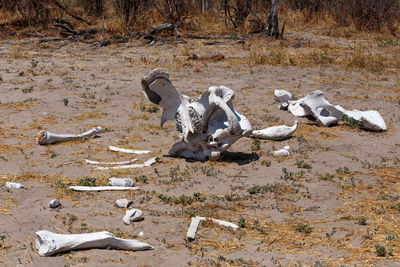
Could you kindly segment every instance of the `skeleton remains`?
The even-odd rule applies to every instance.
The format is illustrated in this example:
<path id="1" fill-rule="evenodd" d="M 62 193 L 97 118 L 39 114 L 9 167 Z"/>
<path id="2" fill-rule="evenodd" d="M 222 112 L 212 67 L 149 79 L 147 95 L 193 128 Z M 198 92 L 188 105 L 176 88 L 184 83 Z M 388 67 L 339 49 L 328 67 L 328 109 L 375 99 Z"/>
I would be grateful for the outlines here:
<path id="1" fill-rule="evenodd" d="M 227 150 L 232 144 L 242 137 L 249 136 L 252 132 L 252 128 L 250 123 L 246 117 L 236 112 L 233 106 L 234 92 L 230 89 L 224 86 L 213 86 L 208 89 L 197 99 L 193 99 L 185 95 L 180 94 L 170 81 L 168 71 L 158 68 L 153 70 L 146 76 L 142 78 L 142 85 L 143 91 L 147 98 L 153 103 L 162 107 L 163 111 L 161 119 L 161 128 L 167 120 L 175 121 L 176 127 L 181 140 L 173 146 L 169 153 L 172 156 L 187 158 L 203 161 L 207 160 L 218 160 L 222 152 Z"/>
<path id="2" fill-rule="evenodd" d="M 103 128 L 99 127 L 95 127 L 83 133 L 77 135 L 73 134 L 59 134 L 53 133 L 46 131 L 42 131 L 38 133 L 38 137 L 37 138 L 38 144 L 42 145 L 46 145 L 60 142 L 67 141 L 84 138 L 89 138 L 95 136 L 101 132 Z"/>
<path id="3" fill-rule="evenodd" d="M 138 251 L 153 249 L 153 247 L 145 243 L 140 242 L 136 240 L 130 240 L 114 237 L 112 233 L 106 231 L 102 232 L 79 234 L 58 234 L 43 230 L 36 232 L 36 240 L 35 244 L 40 256 L 50 256 L 57 253 L 72 250 L 94 248 L 105 248 L 109 246 L 115 247 L 123 250 Z"/>

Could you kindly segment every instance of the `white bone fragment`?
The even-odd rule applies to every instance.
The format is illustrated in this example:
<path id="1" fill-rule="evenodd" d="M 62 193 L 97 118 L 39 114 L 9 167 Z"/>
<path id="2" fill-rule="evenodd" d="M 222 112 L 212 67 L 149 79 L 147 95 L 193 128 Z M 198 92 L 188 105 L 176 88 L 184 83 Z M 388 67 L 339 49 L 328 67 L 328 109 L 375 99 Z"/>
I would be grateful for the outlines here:
<path id="1" fill-rule="evenodd" d="M 344 114 L 348 116 L 361 123 L 361 127 L 364 129 L 374 131 L 386 131 L 387 129 L 385 122 L 379 112 L 374 110 L 364 111 L 352 110 L 354 111 L 345 111 L 345 113 Z"/>
<path id="2" fill-rule="evenodd" d="M 291 93 L 285 90 L 274 90 L 274 96 L 275 100 L 281 103 L 286 103 L 291 99 L 292 95 Z"/>
<path id="3" fill-rule="evenodd" d="M 279 110 L 288 110 L 289 102 L 284 102 L 286 103 L 281 103 L 279 106 Z"/>
<path id="4" fill-rule="evenodd" d="M 133 202 L 132 200 L 123 199 L 119 199 L 115 201 L 114 206 L 121 208 L 127 208 L 134 203 Z"/>
<path id="5" fill-rule="evenodd" d="M 289 112 L 295 116 L 304 117 L 312 114 L 307 113 L 304 108 L 300 105 L 304 99 L 305 98 L 302 98 L 296 101 L 288 101 L 288 108 L 287 108 Z"/>
<path id="6" fill-rule="evenodd" d="M 299 106 L 303 107 L 306 113 L 312 115 L 316 119 L 318 124 L 324 126 L 328 126 L 337 122 L 342 119 L 343 113 L 341 109 L 330 104 L 325 98 L 321 91 L 317 90 L 305 96 Z"/>
<path id="7" fill-rule="evenodd" d="M 5 185 L 6 187 L 11 188 L 19 189 L 24 187 L 22 184 L 14 182 L 6 182 Z"/>
<path id="8" fill-rule="evenodd" d="M 142 164 L 136 164 L 124 165 L 118 166 L 106 167 L 102 167 L 96 166 L 95 169 L 98 170 L 104 170 L 117 169 L 121 169 L 138 168 L 148 167 L 150 166 L 157 162 L 157 161 L 159 157 L 155 157 L 148 160 Z"/>
<path id="9" fill-rule="evenodd" d="M 163 69 L 153 69 L 148 75 L 142 78 L 142 87 L 145 95 L 149 101 L 162 107 L 161 128 L 167 120 L 175 121 L 178 134 L 181 140 L 173 146 L 169 153 L 172 156 L 187 158 L 203 161 L 207 160 L 217 160 L 223 151 L 227 150 L 230 146 L 240 138 L 251 134 L 252 130 L 251 124 L 246 117 L 236 112 L 233 106 L 234 92 L 230 89 L 224 86 L 212 86 L 202 94 L 199 98 L 195 99 L 180 94 L 170 81 L 168 72 Z"/>
<path id="10" fill-rule="evenodd" d="M 151 151 L 143 150 L 134 150 L 121 148 L 113 146 L 110 145 L 109 148 L 111 151 L 127 153 L 132 154 L 146 154 L 151 153 Z"/>
<path id="11" fill-rule="evenodd" d="M 137 209 L 130 209 L 132 210 L 127 210 L 125 215 L 123 219 L 123 222 L 128 225 L 134 222 L 138 221 L 143 220 L 143 212 Z"/>
<path id="12" fill-rule="evenodd" d="M 260 130 L 254 130 L 251 136 L 254 137 L 271 140 L 279 141 L 287 139 L 294 133 L 298 126 L 298 121 L 296 120 L 294 125 L 290 127 L 285 125 L 276 126 L 270 127 Z"/>
<path id="13" fill-rule="evenodd" d="M 86 163 L 86 164 L 97 165 L 120 165 L 129 164 L 136 161 L 138 159 L 132 159 L 127 161 L 113 162 L 104 162 L 96 161 L 85 159 Z"/>
<path id="14" fill-rule="evenodd" d="M 59 200 L 58 199 L 54 199 L 50 201 L 48 205 L 49 207 L 53 209 L 61 206 L 61 204 Z"/>
<path id="15" fill-rule="evenodd" d="M 134 185 L 134 183 L 132 179 L 130 178 L 119 178 L 111 177 L 113 178 L 109 178 L 108 185 L 111 186 L 118 186 L 129 187 L 133 187 Z"/>
<path id="16" fill-rule="evenodd" d="M 284 148 L 276 151 L 273 151 L 272 154 L 274 156 L 289 156 L 290 154 L 289 149 L 290 151 L 290 148 L 287 144 Z"/>
<path id="17" fill-rule="evenodd" d="M 191 223 L 189 228 L 187 232 L 187 239 L 190 241 L 195 239 L 195 235 L 200 221 L 208 220 L 212 220 L 213 222 L 226 227 L 230 227 L 236 230 L 237 228 L 238 230 L 239 226 L 233 223 L 217 219 L 211 218 L 209 218 L 197 216 L 191 218 Z"/>
<path id="18" fill-rule="evenodd" d="M 138 190 L 141 188 L 137 187 L 133 187 L 115 186 L 70 186 L 69 189 L 77 191 L 115 191 L 134 190 Z"/>
<path id="19" fill-rule="evenodd" d="M 93 248 L 105 248 L 109 246 L 116 247 L 123 250 L 140 251 L 154 249 L 154 247 L 145 243 L 134 240 L 123 239 L 114 237 L 112 233 L 106 231 L 102 232 L 98 232 L 81 234 L 58 234 L 43 230 L 36 232 L 36 239 L 35 244 L 40 256 L 50 256 L 57 253 L 66 251 Z"/>
<path id="20" fill-rule="evenodd" d="M 60 142 L 73 140 L 83 138 L 89 138 L 94 136 L 98 134 L 102 131 L 102 127 L 95 127 L 83 133 L 77 135 L 73 134 L 59 134 L 53 133 L 46 131 L 42 131 L 38 133 L 38 135 L 37 140 L 40 145 L 46 145 L 55 143 Z"/>
<path id="21" fill-rule="evenodd" d="M 139 232 L 138 236 L 141 237 L 145 236 L 143 235 L 145 234 L 141 231 L 142 232 Z"/>

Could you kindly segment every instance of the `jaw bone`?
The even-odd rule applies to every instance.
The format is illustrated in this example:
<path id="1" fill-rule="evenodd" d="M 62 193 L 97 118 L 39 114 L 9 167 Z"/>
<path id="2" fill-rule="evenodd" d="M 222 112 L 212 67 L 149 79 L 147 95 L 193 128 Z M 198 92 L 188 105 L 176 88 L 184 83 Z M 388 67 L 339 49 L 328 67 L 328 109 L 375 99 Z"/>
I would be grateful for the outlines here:
<path id="1" fill-rule="evenodd" d="M 143 77 L 142 82 L 143 91 L 146 97 L 153 103 L 162 107 L 163 111 L 161 119 L 161 128 L 167 120 L 171 120 L 175 121 L 177 131 L 182 141 L 175 144 L 169 152 L 170 156 L 189 158 L 202 161 L 208 160 L 217 160 L 223 151 L 227 150 L 232 144 L 240 138 L 251 134 L 252 130 L 251 124 L 246 117 L 236 112 L 233 106 L 234 92 L 229 88 L 222 86 L 214 86 L 205 91 L 198 99 L 193 99 L 179 93 L 173 86 L 169 79 L 169 75 L 167 71 L 162 69 L 153 69 L 147 76 Z"/>
<path id="2" fill-rule="evenodd" d="M 253 137 L 271 140 L 277 141 L 281 141 L 289 138 L 295 132 L 298 127 L 298 121 L 296 120 L 294 125 L 290 127 L 285 125 L 275 126 L 266 128 L 261 130 L 254 130 L 251 136 Z"/>
<path id="3" fill-rule="evenodd" d="M 83 138 L 89 138 L 94 136 L 102 131 L 102 127 L 95 127 L 83 133 L 77 135 L 71 134 L 59 134 L 53 133 L 46 131 L 42 131 L 38 133 L 38 135 L 37 140 L 40 145 L 46 145 L 55 143 L 60 142 L 73 140 Z"/>
<path id="4" fill-rule="evenodd" d="M 81 234 L 58 234 L 43 230 L 36 232 L 36 239 L 35 244 L 40 256 L 49 256 L 61 252 L 73 250 L 93 248 L 105 248 L 108 246 L 116 247 L 120 249 L 134 251 L 140 251 L 154 249 L 153 247 L 145 243 L 140 242 L 136 240 L 130 240 L 114 237 L 112 233 L 106 231 L 100 232 Z"/>

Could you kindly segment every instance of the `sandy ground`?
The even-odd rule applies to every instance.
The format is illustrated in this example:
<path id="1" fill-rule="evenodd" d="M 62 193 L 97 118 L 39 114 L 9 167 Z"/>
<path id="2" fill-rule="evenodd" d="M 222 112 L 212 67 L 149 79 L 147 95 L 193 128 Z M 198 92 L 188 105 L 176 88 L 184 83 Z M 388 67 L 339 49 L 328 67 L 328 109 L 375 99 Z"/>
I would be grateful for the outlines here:
<path id="1" fill-rule="evenodd" d="M 24 40 L 1 40 L 0 49 L 0 265 L 7 266 L 208 266 L 392 266 L 400 266 L 400 82 L 398 66 L 389 66 L 380 72 L 346 67 L 342 64 L 315 62 L 308 65 L 264 64 L 255 57 L 261 48 L 268 52 L 268 42 L 261 38 L 240 42 L 230 40 L 211 46 L 199 40 L 185 43 L 158 43 L 151 45 L 138 41 L 98 48 L 82 43 L 66 41 L 41 43 L 36 38 Z M 170 122 L 163 129 L 159 127 L 161 111 L 150 112 L 151 105 L 141 93 L 140 78 L 155 67 L 163 67 L 169 70 L 171 79 L 180 92 L 195 97 L 212 85 L 226 85 L 235 91 L 235 108 L 249 118 L 255 129 L 281 124 L 292 125 L 295 119 L 299 119 L 300 126 L 291 139 L 281 142 L 241 138 L 219 162 L 194 162 L 168 157 L 168 150 L 177 140 L 174 123 Z M 290 90 L 297 98 L 315 90 L 321 90 L 332 104 L 341 104 L 345 109 L 378 110 L 386 122 L 389 131 L 382 133 L 368 132 L 342 124 L 327 128 L 319 127 L 307 118 L 296 118 L 285 111 L 280 111 L 273 97 L 274 88 Z M 107 230 L 120 237 L 137 239 L 154 246 L 155 250 L 139 252 L 100 249 L 66 252 L 50 257 L 40 257 L 35 248 L 35 232 L 42 229 L 60 233 L 82 233 Z M 301 37 L 293 33 L 283 45 L 283 55 L 305 52 L 330 46 L 332 57 L 339 61 L 360 41 L 375 54 L 387 54 L 387 47 L 375 40 L 355 40 L 314 35 L 308 32 L 306 47 L 292 48 Z M 140 155 L 136 157 L 140 163 L 152 156 L 160 156 L 160 162 L 148 168 L 119 171 L 96 171 L 85 163 L 85 159 L 112 161 L 132 159 L 131 155 L 108 151 L 108 145 L 153 151 L 151 155 Z M 96 178 L 96 185 L 105 185 L 111 176 L 133 178 L 141 189 L 137 191 L 77 193 L 67 189 L 69 184 L 77 185 L 88 178 Z M 62 133 L 77 133 L 101 125 L 105 130 L 99 138 L 42 146 L 36 143 L 36 134 L 41 130 Z M 200 225 L 195 242 L 184 240 L 192 216 L 199 215 L 244 223 L 243 228 L 235 231 L 207 222 Z M 124 197 L 134 201 L 133 207 L 144 211 L 144 221 L 126 226 L 122 220 L 126 210 L 113 207 L 113 201 Z M 186 60 L 191 53 L 202 56 L 220 53 L 226 57 L 219 62 Z M 276 159 L 269 154 L 272 150 L 282 148 L 286 143 L 292 148 L 292 156 Z M 395 43 L 386 56 L 388 61 L 399 62 L 400 48 Z M 47 205 L 52 198 L 58 198 L 62 203 L 62 209 L 50 210 Z M 5 181 L 17 181 L 24 185 L 24 189 L 6 189 Z M 386 257 L 377 257 L 375 244 L 385 246 Z M 269 41 L 278 47 L 280 41 Z M 142 230 L 145 236 L 137 237 Z"/>

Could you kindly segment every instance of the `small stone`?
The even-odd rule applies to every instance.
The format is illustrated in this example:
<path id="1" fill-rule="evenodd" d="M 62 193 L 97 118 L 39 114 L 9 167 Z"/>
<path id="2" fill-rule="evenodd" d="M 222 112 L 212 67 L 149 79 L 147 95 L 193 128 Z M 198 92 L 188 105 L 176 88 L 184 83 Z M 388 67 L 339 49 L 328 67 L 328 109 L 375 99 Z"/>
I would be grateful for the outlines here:
<path id="1" fill-rule="evenodd" d="M 48 205 L 49 207 L 53 209 L 61 206 L 61 204 L 59 200 L 58 199 L 54 199 L 50 201 Z"/>

